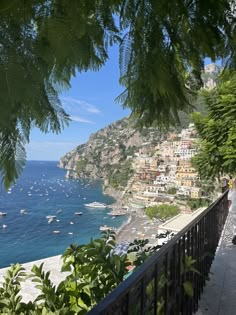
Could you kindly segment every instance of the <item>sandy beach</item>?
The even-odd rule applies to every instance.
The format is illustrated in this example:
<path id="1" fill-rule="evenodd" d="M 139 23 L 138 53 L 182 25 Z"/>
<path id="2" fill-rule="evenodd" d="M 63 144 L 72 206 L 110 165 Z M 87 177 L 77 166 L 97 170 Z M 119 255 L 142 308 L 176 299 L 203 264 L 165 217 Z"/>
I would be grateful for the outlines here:
<path id="1" fill-rule="evenodd" d="M 158 223 L 152 221 L 145 215 L 131 214 L 127 220 L 127 221 L 117 232 L 117 238 L 116 236 L 117 243 L 121 243 L 122 241 L 131 242 L 135 239 L 149 239 L 150 244 L 157 242 L 156 235 L 158 231 Z"/>
<path id="2" fill-rule="evenodd" d="M 152 221 L 144 214 L 139 213 L 127 212 L 127 220 L 123 224 L 117 231 L 116 242 L 121 243 L 122 241 L 131 242 L 135 239 L 149 239 L 149 244 L 153 244 L 157 242 L 156 236 L 158 231 L 158 227 L 159 223 Z M 125 203 L 125 202 L 122 198 L 123 196 L 121 192 L 110 188 L 107 188 L 104 193 L 111 196 L 115 198 L 115 202 L 109 206 L 112 210 L 117 211 L 121 210 Z"/>

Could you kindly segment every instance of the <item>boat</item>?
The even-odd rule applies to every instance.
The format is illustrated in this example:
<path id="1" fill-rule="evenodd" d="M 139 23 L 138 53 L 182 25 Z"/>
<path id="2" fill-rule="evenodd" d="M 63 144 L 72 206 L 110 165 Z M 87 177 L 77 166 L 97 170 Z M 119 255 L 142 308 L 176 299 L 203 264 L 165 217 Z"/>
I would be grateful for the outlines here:
<path id="1" fill-rule="evenodd" d="M 7 228 L 7 225 L 3 224 L 2 227 L 3 229 Z"/>
<path id="2" fill-rule="evenodd" d="M 0 216 L 6 216 L 7 214 L 8 213 L 2 212 L 0 212 Z"/>
<path id="3" fill-rule="evenodd" d="M 83 204 L 87 207 L 92 208 L 107 208 L 107 205 L 103 203 L 97 202 L 91 202 L 93 203 L 85 204 Z"/>
<path id="4" fill-rule="evenodd" d="M 21 209 L 20 212 L 20 214 L 27 214 L 27 211 L 25 209 Z"/>
<path id="5" fill-rule="evenodd" d="M 49 215 L 45 217 L 48 219 L 52 219 L 50 218 L 54 219 L 57 217 L 53 215 Z"/>
<path id="6" fill-rule="evenodd" d="M 51 233 L 58 234 L 61 232 L 57 230 L 56 230 Z"/>
<path id="7" fill-rule="evenodd" d="M 114 210 L 110 212 L 109 211 L 108 215 L 113 216 L 120 216 L 127 215 L 127 212 L 126 211 L 118 210 Z"/>
<path id="8" fill-rule="evenodd" d="M 82 215 L 84 213 L 82 212 L 76 212 L 73 214 L 78 215 Z"/>
<path id="9" fill-rule="evenodd" d="M 106 225 L 102 225 L 104 226 L 100 226 L 99 230 L 100 228 L 100 231 L 104 231 L 113 230 L 113 228 Z"/>
<path id="10" fill-rule="evenodd" d="M 48 221 L 49 224 L 53 222 L 54 220 L 55 218 L 56 220 L 56 216 L 50 215 L 49 215 L 45 217 L 49 220 Z"/>

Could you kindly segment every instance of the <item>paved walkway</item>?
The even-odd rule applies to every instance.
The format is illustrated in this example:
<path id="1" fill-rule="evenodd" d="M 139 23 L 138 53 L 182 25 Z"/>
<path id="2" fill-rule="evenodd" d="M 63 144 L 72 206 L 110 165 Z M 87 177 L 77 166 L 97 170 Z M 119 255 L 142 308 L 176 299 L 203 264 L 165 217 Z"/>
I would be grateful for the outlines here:
<path id="1" fill-rule="evenodd" d="M 39 266 L 43 261 L 44 263 L 43 271 L 50 271 L 50 278 L 55 285 L 59 284 L 66 276 L 68 273 L 63 272 L 63 273 L 60 272 L 62 264 L 62 260 L 60 259 L 61 255 L 57 256 L 47 258 L 23 264 L 22 265 L 26 270 L 27 274 L 31 273 L 31 269 L 35 264 Z M 31 300 L 32 301 L 42 292 L 36 288 L 34 286 L 38 284 L 33 282 L 29 279 L 21 283 L 21 290 L 22 298 L 23 302 L 27 303 Z M 5 274 L 8 268 L 2 268 L 4 269 L 0 269 L 0 284 L 2 283 L 3 277 Z"/>
<path id="2" fill-rule="evenodd" d="M 199 309 L 196 315 L 236 315 L 236 245 L 232 245 L 232 236 L 235 231 L 235 226 L 236 222 L 235 217 L 236 212 L 234 208 L 233 212 L 230 212 L 226 221 L 225 227 L 220 241 L 215 259 L 214 259 L 210 273 L 210 279 L 204 289 L 202 297 L 200 301 Z"/>

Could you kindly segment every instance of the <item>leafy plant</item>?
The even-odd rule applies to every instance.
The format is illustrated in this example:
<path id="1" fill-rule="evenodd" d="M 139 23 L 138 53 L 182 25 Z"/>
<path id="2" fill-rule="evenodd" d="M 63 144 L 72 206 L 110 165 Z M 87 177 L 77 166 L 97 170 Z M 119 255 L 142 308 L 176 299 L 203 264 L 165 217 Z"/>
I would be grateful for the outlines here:
<path id="1" fill-rule="evenodd" d="M 200 275 L 200 272 L 196 269 L 195 269 L 194 265 L 197 261 L 196 260 L 192 258 L 192 256 L 185 255 L 183 258 L 183 260 L 181 262 L 181 273 L 182 275 L 186 274 L 193 273 Z M 187 280 L 183 282 L 183 287 L 185 292 L 189 297 L 193 297 L 193 292 L 194 294 L 192 283 L 189 281 Z"/>
<path id="2" fill-rule="evenodd" d="M 175 195 L 177 191 L 178 190 L 174 187 L 170 187 L 167 192 L 168 194 L 172 194 Z"/>
<path id="3" fill-rule="evenodd" d="M 25 270 L 20 264 L 12 265 L 7 271 L 2 285 L 0 288 L 0 314 L 29 314 L 29 311 L 34 309 L 32 303 L 25 304 L 22 300 L 22 296 L 20 295 L 20 291 L 21 287 L 20 283 L 26 279 L 26 275 Z"/>
<path id="4" fill-rule="evenodd" d="M 199 153 L 192 158 L 192 164 L 198 171 L 202 179 L 213 179 L 218 177 L 223 174 L 232 174 L 236 173 L 236 162 L 235 158 L 236 147 L 235 143 L 236 135 L 236 129 L 235 125 L 236 113 L 235 106 L 236 98 L 235 94 L 236 84 L 236 72 L 234 71 L 228 73 L 226 72 L 219 82 L 219 86 L 210 91 L 202 93 L 205 98 L 208 110 L 208 115 L 202 115 L 199 113 L 194 113 L 193 119 L 200 138 L 198 145 L 199 147 Z"/>
<path id="5" fill-rule="evenodd" d="M 89 244 L 77 246 L 75 245 L 71 245 L 62 256 L 64 261 L 62 271 L 71 271 L 71 274 L 67 278 L 66 285 L 66 289 L 75 291 L 74 293 L 75 299 L 79 299 L 83 301 L 84 306 L 88 309 L 95 305 L 97 303 L 103 298 L 124 279 L 124 277 L 128 272 L 127 268 L 130 264 L 126 254 L 120 256 L 115 253 L 115 233 L 111 231 L 107 232 L 103 232 L 103 236 L 101 239 L 91 240 Z"/>
<path id="6" fill-rule="evenodd" d="M 148 207 L 146 210 L 146 214 L 147 214 L 149 218 L 158 218 L 162 220 L 166 220 L 180 213 L 180 209 L 176 206 L 172 205 L 161 204 L 163 205 Z"/>

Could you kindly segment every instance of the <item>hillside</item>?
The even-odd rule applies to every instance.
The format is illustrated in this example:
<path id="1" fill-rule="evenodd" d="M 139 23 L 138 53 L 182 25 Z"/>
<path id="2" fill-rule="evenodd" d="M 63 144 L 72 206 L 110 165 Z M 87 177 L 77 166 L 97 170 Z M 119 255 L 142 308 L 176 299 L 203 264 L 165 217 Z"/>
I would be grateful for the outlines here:
<path id="1" fill-rule="evenodd" d="M 141 130 L 135 130 L 133 123 L 128 117 L 113 123 L 91 135 L 87 143 L 80 145 L 60 159 L 59 166 L 68 170 L 67 177 L 72 178 L 102 178 L 106 186 L 122 190 L 126 187 L 127 182 L 133 173 L 132 164 L 132 158 L 136 152 L 143 151 L 143 152 L 152 151 L 159 141 L 164 139 L 159 130 L 155 128 L 145 128 Z"/>

